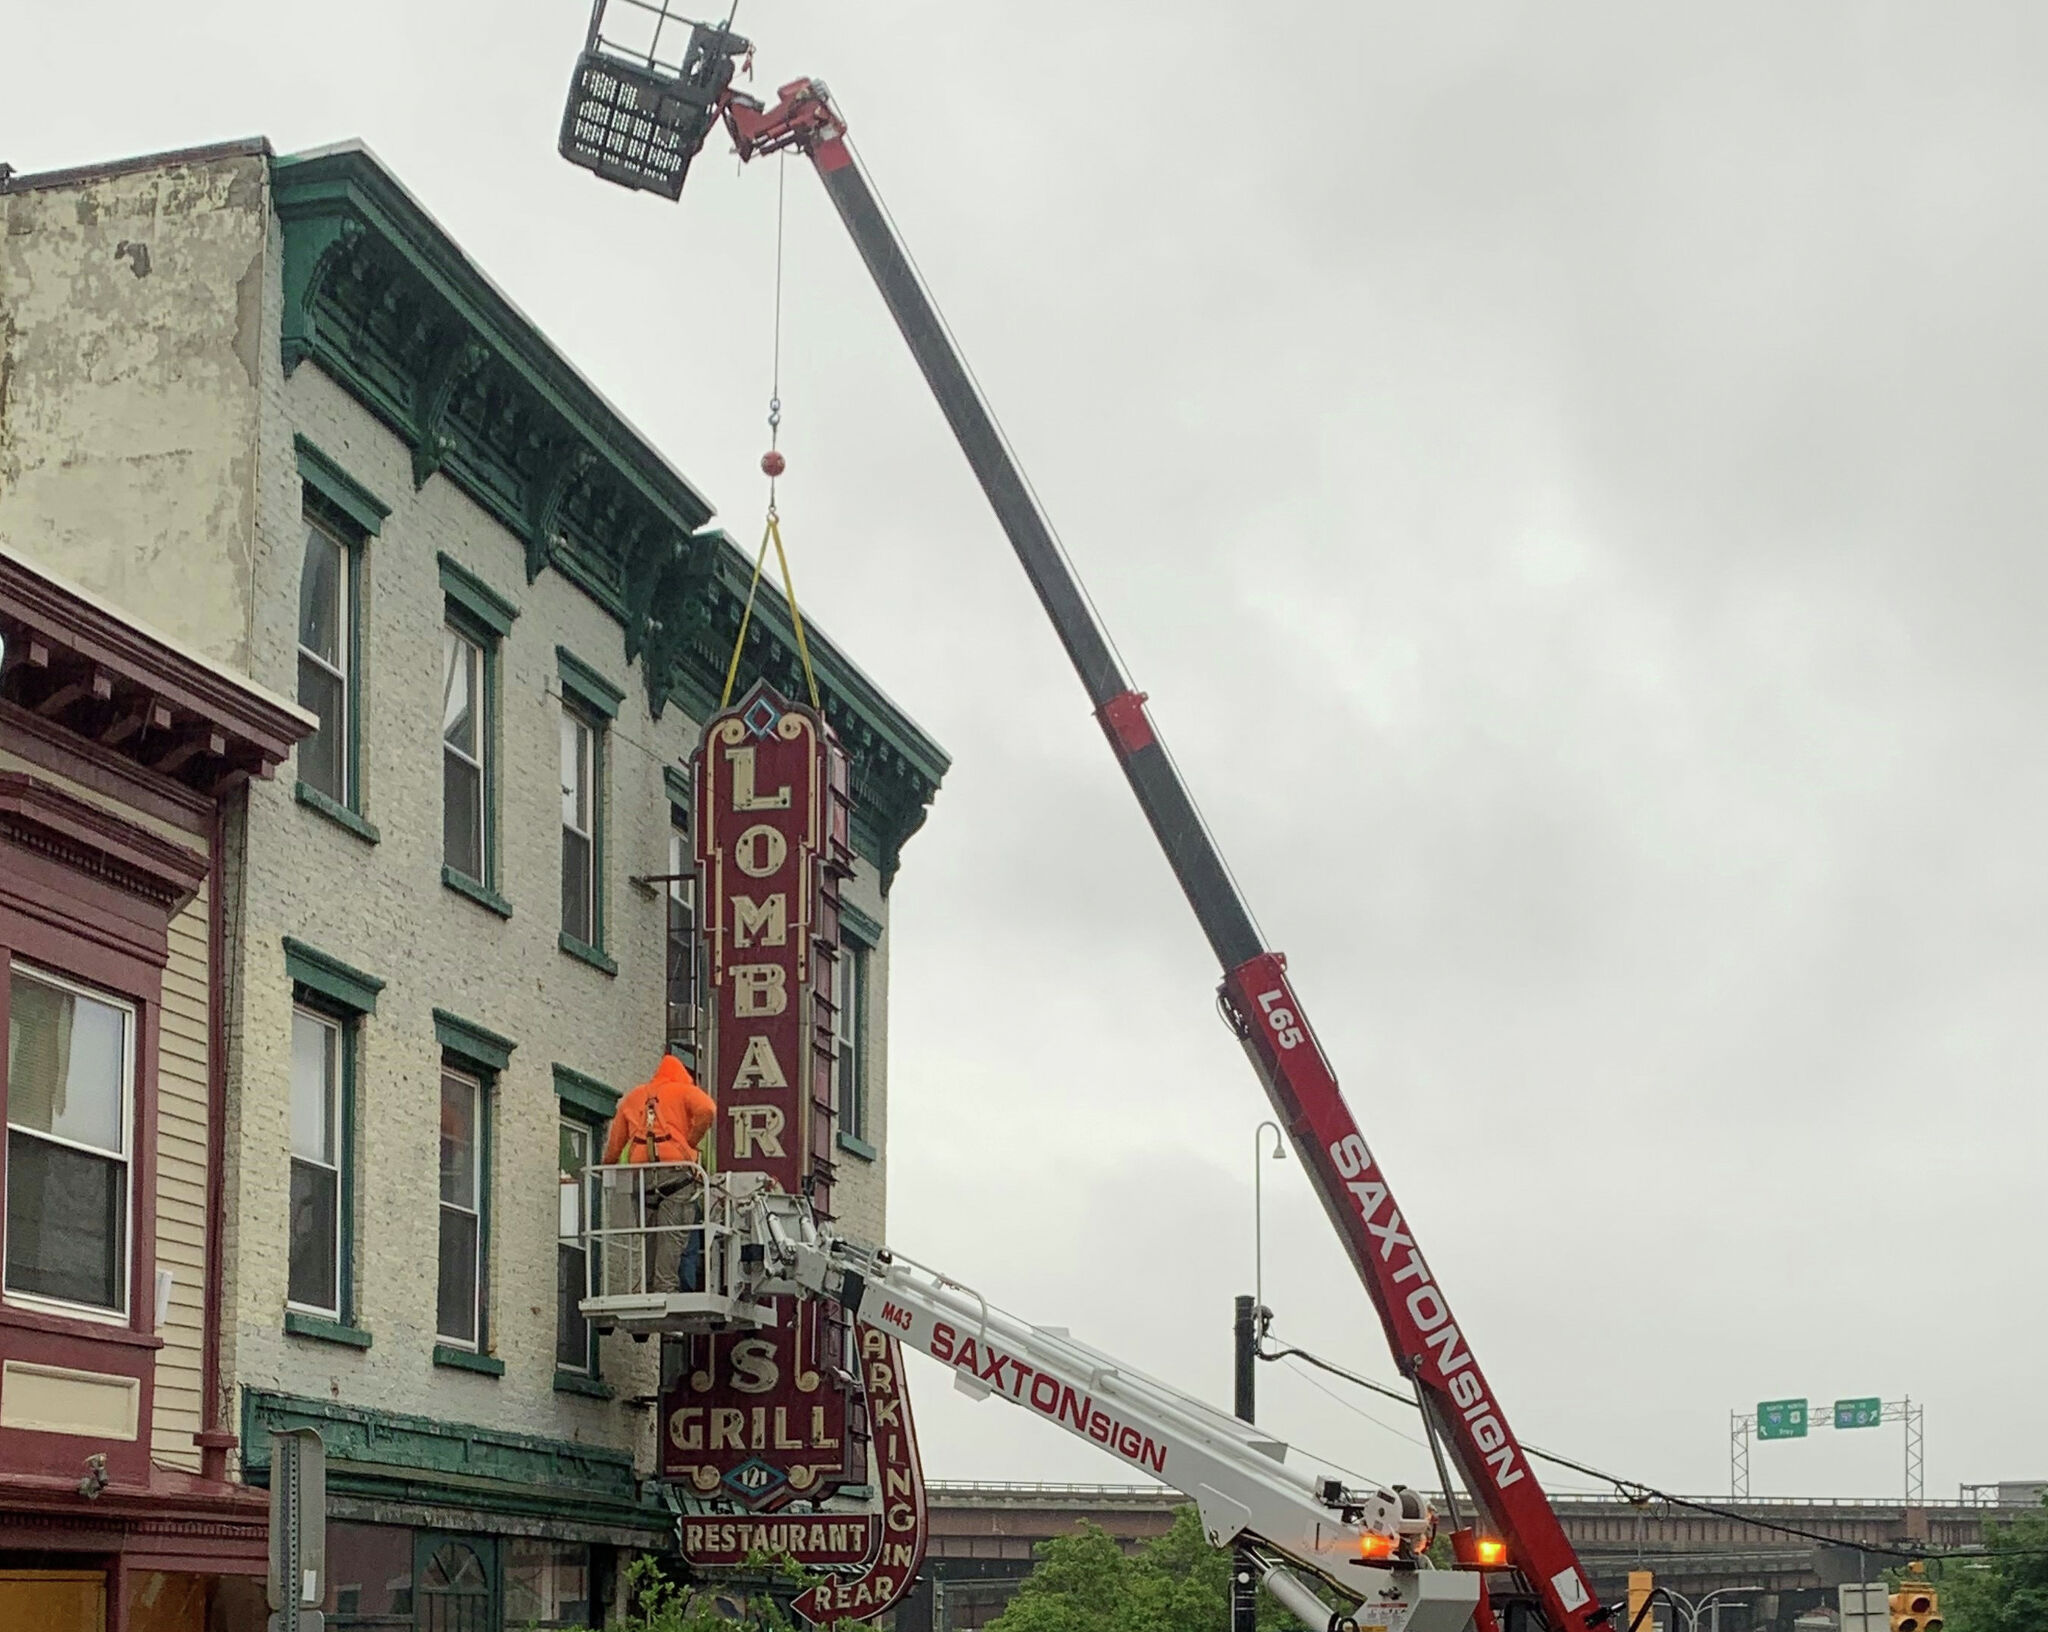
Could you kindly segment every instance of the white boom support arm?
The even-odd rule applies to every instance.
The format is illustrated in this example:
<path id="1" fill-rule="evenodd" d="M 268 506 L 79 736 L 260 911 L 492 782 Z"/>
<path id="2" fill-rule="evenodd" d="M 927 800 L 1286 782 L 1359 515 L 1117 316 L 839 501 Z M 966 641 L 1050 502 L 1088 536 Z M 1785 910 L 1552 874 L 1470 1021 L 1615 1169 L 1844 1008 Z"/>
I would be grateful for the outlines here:
<path id="1" fill-rule="evenodd" d="M 766 1240 L 762 1254 L 743 1253 L 742 1283 L 758 1272 L 750 1296 L 794 1293 L 831 1298 L 856 1317 L 953 1369 L 955 1386 L 974 1398 L 1000 1397 L 1111 1453 L 1196 1502 L 1208 1540 L 1220 1548 L 1247 1541 L 1261 1557 L 1267 1589 L 1318 1630 L 1353 1625 L 1350 1616 L 1334 1615 L 1273 1556 L 1279 1554 L 1367 1603 L 1359 1614 L 1393 1632 L 1467 1632 L 1479 1598 L 1479 1578 L 1461 1571 L 1367 1565 L 1360 1546 L 1370 1536 L 1404 1547 L 1426 1543 L 1429 1515 L 1412 1492 L 1346 1489 L 1338 1479 L 1287 1464 L 1287 1447 L 1251 1426 L 1077 1341 L 1063 1329 L 1034 1326 L 993 1307 L 975 1291 L 896 1253 L 816 1228 L 804 1204 L 777 1195 L 761 1197 Z"/>
<path id="2" fill-rule="evenodd" d="M 1288 1462 L 1288 1448 L 1249 1425 L 1071 1338 L 1064 1329 L 1034 1326 L 989 1305 L 978 1293 L 911 1259 L 819 1228 L 807 1201 L 769 1190 L 757 1174 L 708 1174 L 691 1163 L 587 1169 L 586 1183 L 604 1188 L 603 1223 L 585 1229 L 591 1289 L 580 1310 L 597 1328 L 677 1333 L 756 1327 L 774 1322 L 774 1296 L 822 1297 L 953 1370 L 956 1387 L 976 1398 L 1000 1397 L 1107 1451 L 1196 1502 L 1208 1540 L 1220 1547 L 1244 1543 L 1259 1563 L 1268 1592 L 1319 1632 L 1470 1632 L 1481 1579 L 1467 1570 L 1435 1570 L 1413 1555 L 1426 1541 L 1431 1518 L 1416 1494 L 1399 1489 L 1350 1490 L 1338 1479 Z M 665 1234 L 695 1240 L 703 1268 L 692 1291 L 649 1285 Z M 646 1200 L 651 1191 L 678 1184 L 696 1192 L 695 1224 L 656 1223 Z M 1364 1604 L 1351 1616 L 1330 1612 L 1286 1565 L 1312 1572 Z"/>

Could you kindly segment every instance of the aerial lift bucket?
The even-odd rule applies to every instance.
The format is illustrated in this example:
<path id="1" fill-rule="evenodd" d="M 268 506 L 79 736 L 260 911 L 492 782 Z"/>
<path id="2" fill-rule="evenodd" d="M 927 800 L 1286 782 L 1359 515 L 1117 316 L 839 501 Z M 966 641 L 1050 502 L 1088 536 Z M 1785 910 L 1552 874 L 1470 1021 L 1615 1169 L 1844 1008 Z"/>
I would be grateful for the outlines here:
<path id="1" fill-rule="evenodd" d="M 672 201 L 679 197 L 690 165 L 717 119 L 719 100 L 731 82 L 736 60 L 751 50 L 747 40 L 718 26 L 695 22 L 672 12 L 666 0 L 595 0 L 585 43 L 574 74 L 560 131 L 559 150 L 568 161 L 629 189 L 652 191 Z"/>

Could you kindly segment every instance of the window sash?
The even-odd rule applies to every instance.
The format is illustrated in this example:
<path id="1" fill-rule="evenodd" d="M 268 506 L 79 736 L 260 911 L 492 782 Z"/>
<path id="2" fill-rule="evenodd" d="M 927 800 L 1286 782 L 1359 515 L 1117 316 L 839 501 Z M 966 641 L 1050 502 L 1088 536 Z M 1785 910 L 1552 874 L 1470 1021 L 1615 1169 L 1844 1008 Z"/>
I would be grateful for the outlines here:
<path id="1" fill-rule="evenodd" d="M 0 1287 L 11 1301 L 82 1313 L 97 1320 L 126 1319 L 131 1305 L 135 1225 L 134 1162 L 137 1008 L 131 1002 L 14 959 L 8 970 L 9 981 L 34 983 L 113 1010 L 121 1019 L 117 1092 L 119 1096 L 119 1149 L 113 1149 L 14 1122 L 10 1095 L 5 1153 L 6 1220 L 4 1257 L 0 1257 Z M 109 1174 L 108 1200 L 119 1199 L 106 1220 L 103 1248 L 109 1302 L 22 1287 L 18 1281 L 17 1241 L 38 1238 L 44 1229 L 62 1230 L 60 1211 L 63 1200 L 79 1201 L 75 1186 L 66 1187 L 59 1201 L 16 1216 L 17 1195 L 26 1201 L 30 1187 L 21 1181 L 28 1163 L 16 1161 L 14 1141 L 26 1140 L 79 1161 L 100 1164 Z M 7 1042 L 11 1078 L 16 1035 L 11 1014 Z"/>
<path id="2" fill-rule="evenodd" d="M 320 1155 L 301 1145 L 298 1117 L 304 1106 L 294 1085 L 290 1150 L 291 1186 L 288 1202 L 288 1307 L 338 1320 L 343 1319 L 343 1189 L 348 1133 L 344 1124 L 343 1075 L 345 1068 L 343 1025 L 330 1017 L 294 1006 L 294 1073 L 298 1068 L 297 1045 L 303 1025 L 318 1033 L 321 1079 L 319 1097 Z"/>
<path id="3" fill-rule="evenodd" d="M 851 1137 L 865 1139 L 867 1125 L 864 1063 L 862 1047 L 865 1019 L 868 950 L 850 941 L 842 944 L 838 999 L 835 1016 L 835 1097 L 840 1131 Z"/>
<path id="4" fill-rule="evenodd" d="M 297 750 L 300 779 L 347 807 L 353 798 L 353 691 L 352 680 L 354 551 L 325 527 L 307 517 L 307 553 L 302 561 L 297 649 L 300 667 L 298 702 L 320 716 L 320 724 Z M 332 656 L 306 643 L 308 568 L 316 546 L 330 553 L 335 600 L 330 619 L 335 648 Z M 332 690 L 331 708 L 321 706 L 321 690 Z M 307 665 L 314 670 L 314 683 L 308 684 Z M 327 689 L 319 685 L 320 676 L 330 682 Z"/>
<path id="5" fill-rule="evenodd" d="M 577 1234 L 560 1234 L 563 1218 L 558 1215 L 557 1291 L 558 1311 L 556 1369 L 595 1375 L 597 1358 L 596 1335 L 577 1309 L 587 1287 L 587 1255 L 581 1232 L 595 1224 L 595 1198 L 583 1177 L 583 1169 L 591 1164 L 595 1138 L 591 1125 L 564 1117 L 560 1121 L 558 1135 L 560 1178 L 566 1182 L 573 1175 L 575 1183 L 561 1183 L 563 1211 L 573 1210 Z M 573 1189 L 576 1197 L 571 1203 L 566 1193 Z"/>
<path id="6" fill-rule="evenodd" d="M 437 1337 L 445 1343 L 480 1350 L 484 1332 L 486 1244 L 483 1231 L 484 1177 L 483 1161 L 485 1098 L 480 1080 L 445 1068 L 442 1072 L 443 1125 L 438 1255 Z M 469 1202 L 449 1198 L 450 1165 L 447 1115 L 451 1091 L 466 1101 L 468 1146 L 460 1177 L 467 1183 Z"/>
<path id="7" fill-rule="evenodd" d="M 597 867 L 597 830 L 601 817 L 596 786 L 597 729 L 565 706 L 562 715 L 562 903 L 561 926 L 564 933 L 589 946 L 598 945 L 599 915 Z"/>

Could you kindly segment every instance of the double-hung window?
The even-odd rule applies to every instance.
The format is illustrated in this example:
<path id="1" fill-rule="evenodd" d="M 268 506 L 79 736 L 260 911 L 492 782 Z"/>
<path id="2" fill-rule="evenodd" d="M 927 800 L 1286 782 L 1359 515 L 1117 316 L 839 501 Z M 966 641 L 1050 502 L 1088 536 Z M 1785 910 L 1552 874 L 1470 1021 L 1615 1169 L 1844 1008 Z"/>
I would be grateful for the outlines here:
<path id="1" fill-rule="evenodd" d="M 562 934 L 586 946 L 597 946 L 597 841 L 598 803 L 596 790 L 599 744 L 597 728 L 577 711 L 565 706 L 560 715 Z"/>
<path id="2" fill-rule="evenodd" d="M 319 718 L 319 725 L 297 748 L 299 782 L 340 808 L 355 808 L 355 576 L 355 552 L 334 526 L 309 513 L 306 520 L 299 600 L 298 649 L 298 703 Z"/>
<path id="3" fill-rule="evenodd" d="M 869 1139 L 868 1090 L 865 1047 L 868 1008 L 869 948 L 848 936 L 841 947 L 836 973 L 834 1074 L 838 1132 L 846 1138 L 866 1144 Z"/>
<path id="4" fill-rule="evenodd" d="M 346 1035 L 342 1021 L 301 1006 L 293 1011 L 288 1302 L 294 1307 L 338 1322 L 343 1321 L 343 1243 L 344 1239 L 343 1168 L 346 1139 L 344 1089 Z"/>
<path id="5" fill-rule="evenodd" d="M 131 1280 L 136 1009 L 130 1004 L 17 962 L 9 969 L 6 1104 L 7 1130 L 5 1284 L 6 1292 L 122 1317 L 129 1310 Z"/>
<path id="6" fill-rule="evenodd" d="M 485 647 L 451 622 L 443 631 L 443 707 L 444 863 L 449 869 L 480 885 L 487 883 L 488 821 L 486 767 L 490 730 Z"/>
<path id="7" fill-rule="evenodd" d="M 298 1336 L 362 1347 L 370 1336 L 356 1325 L 354 1224 L 355 1138 L 358 1049 L 365 1020 L 374 1015 L 383 980 L 289 936 L 283 944 L 292 990 L 289 1111 L 286 1332 Z"/>
<path id="8" fill-rule="evenodd" d="M 473 1350 L 481 1347 L 487 1282 L 487 1247 L 483 1224 L 487 1106 L 483 1084 L 478 1078 L 444 1065 L 441 1075 L 440 1141 L 440 1195 L 438 1260 L 437 1335 L 443 1344 Z"/>
<path id="9" fill-rule="evenodd" d="M 587 1256 L 584 1231 L 594 1225 L 594 1198 L 584 1172 L 594 1162 L 595 1131 L 590 1123 L 565 1116 L 558 1123 L 559 1183 L 557 1322 L 556 1370 L 594 1376 L 597 1358 L 595 1333 L 578 1308 L 587 1291 Z"/>
<path id="10" fill-rule="evenodd" d="M 301 434 L 293 438 L 303 489 L 304 542 L 300 563 L 297 665 L 298 702 L 320 720 L 317 729 L 297 746 L 298 798 L 368 842 L 377 842 L 378 830 L 363 817 L 361 718 L 362 590 L 367 542 L 378 533 L 390 509 Z"/>
<path id="11" fill-rule="evenodd" d="M 446 554 L 437 557 L 446 610 L 442 634 L 443 883 L 502 916 L 510 916 L 511 904 L 499 893 L 498 808 L 499 667 L 502 647 L 519 610 Z"/>
<path id="12" fill-rule="evenodd" d="M 624 692 L 562 647 L 557 646 L 560 692 L 561 874 L 561 950 L 613 976 L 618 968 L 605 950 L 605 909 L 606 737 L 609 723 L 617 719 Z"/>

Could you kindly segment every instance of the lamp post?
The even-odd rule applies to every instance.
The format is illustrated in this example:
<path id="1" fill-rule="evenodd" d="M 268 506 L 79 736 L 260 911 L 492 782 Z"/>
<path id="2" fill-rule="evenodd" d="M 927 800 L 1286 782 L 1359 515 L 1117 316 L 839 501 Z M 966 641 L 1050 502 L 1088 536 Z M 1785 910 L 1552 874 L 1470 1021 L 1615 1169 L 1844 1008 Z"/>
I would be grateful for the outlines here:
<path id="1" fill-rule="evenodd" d="M 1265 1130 L 1271 1129 L 1274 1137 L 1271 1159 L 1276 1161 L 1285 1160 L 1286 1149 L 1284 1132 L 1276 1122 L 1267 1119 L 1256 1126 L 1254 1137 L 1255 1244 L 1255 1306 L 1259 1311 L 1265 1308 L 1263 1297 L 1263 1209 L 1262 1180 Z"/>

